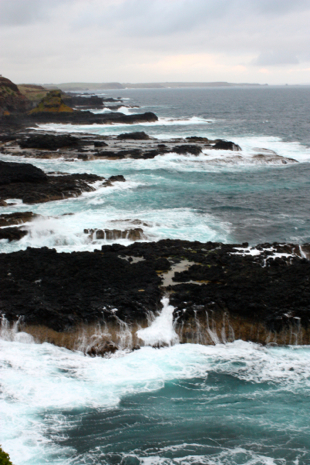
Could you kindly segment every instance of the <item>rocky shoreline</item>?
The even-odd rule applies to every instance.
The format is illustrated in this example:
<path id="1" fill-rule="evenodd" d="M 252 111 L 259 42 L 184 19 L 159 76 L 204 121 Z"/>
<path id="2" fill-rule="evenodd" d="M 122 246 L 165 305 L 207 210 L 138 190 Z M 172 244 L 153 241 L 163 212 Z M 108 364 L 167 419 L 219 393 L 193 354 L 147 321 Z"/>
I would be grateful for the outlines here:
<path id="1" fill-rule="evenodd" d="M 161 298 L 167 295 L 174 310 L 173 315 L 174 327 L 180 342 L 211 344 L 241 339 L 263 344 L 310 344 L 309 308 L 310 244 L 302 247 L 292 244 L 264 244 L 251 249 L 247 244 L 238 245 L 215 243 L 204 243 L 175 240 L 163 240 L 156 243 L 137 242 L 127 247 L 117 244 L 106 246 L 93 252 L 57 253 L 54 249 L 41 248 L 0 255 L 0 313 L 4 320 L 13 324 L 18 321 L 19 330 L 30 334 L 39 342 L 47 341 L 73 349 L 81 348 L 82 338 L 85 352 L 94 355 L 102 355 L 121 348 L 134 349 L 144 344 L 136 335 L 137 329 L 147 327 L 161 309 Z"/>
<path id="2" fill-rule="evenodd" d="M 220 151 L 235 152 L 235 160 L 242 159 L 242 148 L 234 142 L 220 139 L 210 140 L 204 137 L 197 137 L 177 138 L 170 140 L 162 140 L 151 137 L 143 132 L 128 132 L 115 136 L 103 136 L 88 134 L 63 134 L 47 133 L 41 130 L 24 130 L 11 135 L 5 134 L 0 137 L 0 149 L 2 155 L 20 156 L 28 158 L 49 159 L 56 159 L 60 158 L 65 161 L 84 160 L 82 161 L 131 159 L 146 160 L 173 153 L 186 156 L 204 156 L 207 162 L 209 154 Z M 296 160 L 281 156 L 274 152 L 265 149 L 264 152 L 259 151 L 248 158 L 248 163 L 261 164 L 278 164 L 282 165 L 298 163 Z M 219 155 L 219 163 L 221 158 Z"/>
<path id="3" fill-rule="evenodd" d="M 84 229 L 90 240 L 127 238 L 135 243 L 127 247 L 119 244 L 105 245 L 93 252 L 57 253 L 55 249 L 33 248 L 8 254 L 0 254 L 0 313 L 3 331 L 17 331 L 21 338 L 28 335 L 38 342 L 49 342 L 92 355 L 104 355 L 119 349 L 136 350 L 145 343 L 136 335 L 139 329 L 148 327 L 162 308 L 162 297 L 168 297 L 174 309 L 172 317 L 174 330 L 180 343 L 216 344 L 241 339 L 263 344 L 310 344 L 310 286 L 310 245 L 284 244 L 263 244 L 253 247 L 243 244 L 204 243 L 176 240 L 162 240 L 158 242 L 142 242 L 145 238 L 139 220 L 127 220 L 127 230 L 109 229 Z M 14 87 L 16 102 L 11 99 L 0 118 L 0 149 L 3 156 L 45 159 L 60 158 L 65 161 L 85 161 L 133 158 L 145 160 L 172 153 L 187 156 L 207 156 L 212 151 L 234 151 L 238 157 L 242 151 L 241 147 L 230 141 L 193 137 L 158 140 L 142 132 L 124 132 L 116 136 L 100 136 L 88 134 L 57 134 L 27 127 L 44 123 L 100 124 L 154 122 L 159 119 L 152 113 L 126 115 L 115 112 L 96 114 L 76 108 L 98 108 L 113 103 L 115 109 L 124 103 L 119 99 L 107 99 L 72 95 L 62 96 L 59 92 L 49 93 L 35 109 L 23 114 L 5 114 L 18 103 L 24 109 L 25 103 Z M 0 208 L 14 204 L 14 199 L 30 204 L 60 200 L 126 181 L 121 174 L 107 179 L 91 174 L 45 173 L 31 164 L 0 161 Z M 10 241 L 21 240 L 28 231 L 22 225 L 38 218 L 32 211 L 0 214 L 0 238 Z M 285 164 L 298 162 L 265 149 L 264 153 L 253 153 L 252 162 Z"/>

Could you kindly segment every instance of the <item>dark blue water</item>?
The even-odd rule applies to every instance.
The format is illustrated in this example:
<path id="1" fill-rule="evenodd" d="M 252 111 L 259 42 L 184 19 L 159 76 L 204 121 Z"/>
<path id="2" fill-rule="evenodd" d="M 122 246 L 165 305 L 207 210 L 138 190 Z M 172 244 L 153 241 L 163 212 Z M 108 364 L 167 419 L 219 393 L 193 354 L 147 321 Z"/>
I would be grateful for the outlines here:
<path id="1" fill-rule="evenodd" d="M 136 90 L 130 89 L 126 90 L 106 91 L 107 95 L 115 95 L 115 91 L 121 97 L 130 98 L 129 104 L 140 105 L 144 111 L 153 111 L 158 115 L 164 117 L 178 118 L 187 117 L 197 117 L 214 120 L 211 131 L 224 138 L 235 138 L 241 136 L 265 136 L 278 137 L 287 142 L 298 142 L 310 147 L 310 86 L 291 87 L 269 86 L 270 87 L 242 88 L 168 89 Z M 178 134 L 183 134 L 183 129 L 179 128 Z"/>

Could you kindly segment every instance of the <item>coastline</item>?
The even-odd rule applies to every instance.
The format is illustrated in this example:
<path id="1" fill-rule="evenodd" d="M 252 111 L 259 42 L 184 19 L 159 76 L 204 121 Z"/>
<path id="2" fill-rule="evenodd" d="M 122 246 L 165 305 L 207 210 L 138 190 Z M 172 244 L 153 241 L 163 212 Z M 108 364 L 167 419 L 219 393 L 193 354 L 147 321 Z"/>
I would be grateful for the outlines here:
<path id="1" fill-rule="evenodd" d="M 250 247 L 246 244 L 233 244 L 176 240 L 166 240 L 142 242 L 146 238 L 141 220 L 125 220 L 128 225 L 125 230 L 92 228 L 83 229 L 90 242 L 99 239 L 117 240 L 126 238 L 134 243 L 128 246 L 118 244 L 106 245 L 92 252 L 59 253 L 46 247 L 36 248 L 0 255 L 1 269 L 1 289 L 0 312 L 2 319 L 2 333 L 13 340 L 29 335 L 36 342 L 47 342 L 91 355 L 106 355 L 121 349 L 132 350 L 142 347 L 145 343 L 138 335 L 139 331 L 150 327 L 163 310 L 162 299 L 168 298 L 173 309 L 170 324 L 179 342 L 209 345 L 230 342 L 240 339 L 266 345 L 310 344 L 309 318 L 307 313 L 309 297 L 308 284 L 310 248 L 309 244 L 266 243 Z M 78 108 L 100 108 L 108 103 L 124 104 L 121 99 L 73 95 L 64 97 L 56 91 L 47 95 L 40 104 L 45 111 L 32 110 L 30 114 L 6 116 L 1 118 L 5 131 L 0 135 L 2 156 L 25 158 L 27 163 L 1 161 L 2 173 L 0 192 L 1 206 L 15 205 L 9 199 L 19 199 L 25 204 L 35 204 L 78 197 L 84 192 L 94 192 L 99 188 L 126 181 L 123 175 L 105 177 L 88 174 L 47 173 L 28 163 L 29 159 L 73 161 L 114 160 L 146 160 L 172 153 L 182 156 L 203 157 L 207 160 L 210 152 L 233 153 L 237 160 L 242 158 L 242 147 L 232 141 L 193 136 L 172 138 L 168 140 L 151 137 L 144 132 L 128 132 L 127 124 L 159 120 L 154 113 L 127 115 L 120 113 L 97 114 L 76 109 L 65 112 L 50 111 L 50 106 L 57 101 L 58 109 L 70 102 Z M 28 128 L 29 124 L 47 123 L 104 124 L 123 123 L 125 131 L 117 135 L 101 136 L 87 133 L 62 135 L 40 129 Z M 23 238 L 29 231 L 21 224 L 36 220 L 40 216 L 30 211 L 0 215 L 0 238 L 14 241 Z M 249 159 L 252 164 L 281 165 L 299 163 L 294 159 L 284 157 L 270 150 L 257 148 Z M 158 341 L 149 345 L 158 346 L 175 343 L 172 337 L 171 341 Z"/>

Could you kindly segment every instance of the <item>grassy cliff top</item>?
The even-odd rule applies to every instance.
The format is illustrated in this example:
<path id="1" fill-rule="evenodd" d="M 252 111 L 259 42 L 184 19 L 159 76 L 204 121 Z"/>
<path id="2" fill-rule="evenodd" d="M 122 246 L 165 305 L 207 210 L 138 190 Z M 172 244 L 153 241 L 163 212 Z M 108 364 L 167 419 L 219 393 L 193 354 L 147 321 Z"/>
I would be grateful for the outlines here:
<path id="1" fill-rule="evenodd" d="M 44 98 L 50 90 L 44 88 L 43 86 L 28 84 L 20 84 L 22 85 L 18 85 L 18 89 L 22 95 L 23 95 L 31 101 L 34 102 L 38 102 Z"/>

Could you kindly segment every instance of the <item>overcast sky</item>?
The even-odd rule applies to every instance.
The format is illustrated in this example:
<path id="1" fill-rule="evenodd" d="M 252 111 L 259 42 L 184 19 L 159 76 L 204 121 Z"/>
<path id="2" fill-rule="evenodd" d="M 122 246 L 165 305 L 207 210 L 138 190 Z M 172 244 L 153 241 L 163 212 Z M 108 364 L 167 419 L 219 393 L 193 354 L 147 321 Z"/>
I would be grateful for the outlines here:
<path id="1" fill-rule="evenodd" d="M 310 83 L 310 0 L 0 0 L 0 73 L 16 82 L 54 83 L 69 82 L 112 82 L 207 81 L 251 82 L 278 84 Z"/>

